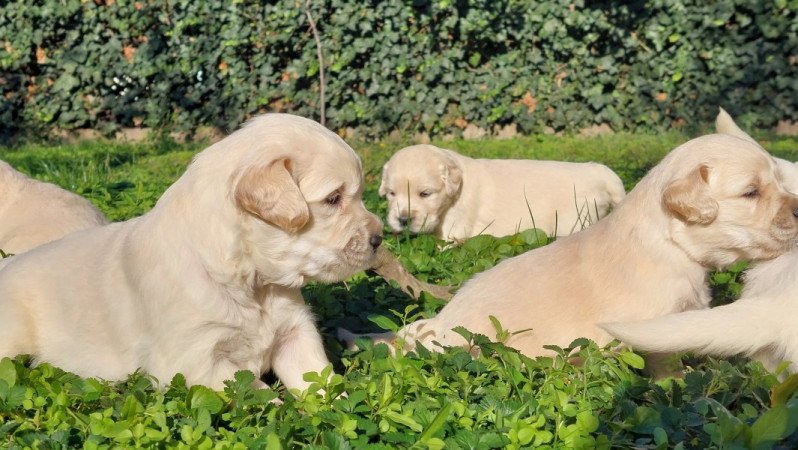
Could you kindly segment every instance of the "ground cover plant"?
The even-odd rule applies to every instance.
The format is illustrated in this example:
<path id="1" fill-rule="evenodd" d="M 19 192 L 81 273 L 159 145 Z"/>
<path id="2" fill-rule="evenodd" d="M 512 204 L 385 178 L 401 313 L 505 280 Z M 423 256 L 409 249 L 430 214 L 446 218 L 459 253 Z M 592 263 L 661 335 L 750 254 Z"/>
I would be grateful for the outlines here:
<path id="1" fill-rule="evenodd" d="M 687 357 L 685 378 L 652 382 L 640 372 L 643 358 L 632 352 L 598 348 L 594 343 L 579 338 L 568 348 L 553 348 L 551 357 L 529 359 L 501 344 L 507 333 L 499 327 L 493 336 L 473 336 L 466 329 L 459 332 L 486 350 L 476 358 L 460 348 L 439 355 L 420 347 L 413 353 L 390 355 L 386 347 L 363 342 L 361 351 L 346 351 L 332 337 L 338 325 L 360 331 L 390 330 L 416 318 L 432 316 L 444 303 L 426 294 L 414 303 L 397 288 L 366 272 L 343 283 L 307 286 L 303 292 L 319 318 L 336 374 L 329 382 L 325 373 L 307 375 L 316 383 L 305 396 L 293 397 L 275 379 L 267 379 L 272 390 L 252 390 L 253 374 L 242 371 L 218 393 L 201 386 L 187 387 L 182 376 L 163 381 L 167 388 L 155 391 L 147 374 L 137 373 L 121 384 L 77 377 L 48 364 L 32 365 L 26 356 L 0 360 L 0 448 L 125 448 L 138 447 L 179 448 L 448 448 L 477 449 L 538 447 L 547 448 L 792 448 L 798 445 L 798 401 L 792 395 L 798 384 L 792 377 L 783 382 L 756 363 Z M 0 158 L 36 178 L 54 182 L 88 198 L 114 220 L 124 220 L 146 212 L 202 146 L 155 139 L 135 145 L 96 142 L 74 145 L 35 145 L 0 149 Z M 629 189 L 669 150 L 688 138 L 677 133 L 662 135 L 617 135 L 586 139 L 543 136 L 501 141 L 456 141 L 439 144 L 473 156 L 601 161 L 616 170 Z M 393 250 L 414 274 L 427 281 L 456 285 L 503 259 L 547 243 L 549 239 L 531 230 L 506 238 L 476 237 L 454 248 L 428 236 L 386 235 L 385 245 Z M 363 159 L 367 183 L 365 201 L 368 208 L 384 216 L 384 206 L 376 194 L 381 165 L 402 142 L 352 143 Z M 717 301 L 731 301 L 739 294 L 741 266 L 711 276 Z M 798 139 L 758 136 L 774 155 L 798 160 Z M 585 364 L 572 366 L 566 355 L 579 355 Z"/>

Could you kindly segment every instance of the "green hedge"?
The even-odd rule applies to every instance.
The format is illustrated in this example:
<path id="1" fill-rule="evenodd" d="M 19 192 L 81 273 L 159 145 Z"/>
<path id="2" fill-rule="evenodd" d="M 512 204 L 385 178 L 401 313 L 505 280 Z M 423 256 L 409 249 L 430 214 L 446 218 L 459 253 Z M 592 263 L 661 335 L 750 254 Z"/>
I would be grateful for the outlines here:
<path id="1" fill-rule="evenodd" d="M 459 130 L 472 123 L 487 130 L 514 122 L 522 132 L 573 130 L 607 122 L 614 130 L 663 129 L 708 122 L 721 104 L 747 126 L 773 126 L 779 119 L 798 120 L 798 13 L 798 0 L 642 0 L 627 2 L 500 0 L 381 1 L 313 0 L 312 13 L 321 34 L 327 78 L 327 121 L 332 129 L 352 127 L 373 135 L 395 130 L 441 134 Z M 318 118 L 319 100 L 318 61 L 302 0 L 279 0 L 268 2 L 217 0 L 57 0 L 11 1 L 0 7 L 0 134 L 7 136 L 25 130 L 96 128 L 109 132 L 120 126 L 191 130 L 203 124 L 231 129 L 256 112 L 280 110 Z"/>

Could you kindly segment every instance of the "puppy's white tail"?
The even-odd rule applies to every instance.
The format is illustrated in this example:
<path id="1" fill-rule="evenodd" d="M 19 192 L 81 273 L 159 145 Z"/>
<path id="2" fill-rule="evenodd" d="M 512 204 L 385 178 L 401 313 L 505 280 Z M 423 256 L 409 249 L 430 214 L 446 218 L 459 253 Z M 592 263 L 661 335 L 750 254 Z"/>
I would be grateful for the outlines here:
<path id="1" fill-rule="evenodd" d="M 719 113 L 716 119 L 716 132 L 720 134 L 726 134 L 740 138 L 760 146 L 752 137 L 739 128 L 731 116 L 721 107 L 719 109 Z"/>
<path id="2" fill-rule="evenodd" d="M 673 352 L 692 351 L 719 356 L 727 356 L 737 354 L 752 355 L 759 350 L 776 342 L 778 329 L 773 322 L 772 312 L 768 314 L 768 302 L 760 299 L 748 299 L 731 304 L 711 309 L 682 312 L 640 322 L 599 324 L 609 333 L 635 349 L 654 352 Z"/>

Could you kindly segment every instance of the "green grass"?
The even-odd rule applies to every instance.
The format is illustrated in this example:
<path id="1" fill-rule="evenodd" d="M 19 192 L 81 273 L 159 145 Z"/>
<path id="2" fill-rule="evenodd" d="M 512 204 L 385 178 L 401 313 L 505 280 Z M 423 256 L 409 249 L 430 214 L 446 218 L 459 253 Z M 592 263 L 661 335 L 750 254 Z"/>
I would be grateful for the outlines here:
<path id="1" fill-rule="evenodd" d="M 798 401 L 792 399 L 793 385 L 782 384 L 757 363 L 686 357 L 686 378 L 653 383 L 638 370 L 643 362 L 635 353 L 598 349 L 594 343 L 579 339 L 568 349 L 554 349 L 551 357 L 531 359 L 481 336 L 469 336 L 486 350 L 475 359 L 459 348 L 440 355 L 420 347 L 416 352 L 390 356 L 384 346 L 365 345 L 363 351 L 348 352 L 332 337 L 338 325 L 360 331 L 379 331 L 375 321 L 392 328 L 419 317 L 432 317 L 444 303 L 427 295 L 413 303 L 397 288 L 366 272 L 343 283 L 307 286 L 303 292 L 316 313 L 337 374 L 329 383 L 324 376 L 314 376 L 318 387 L 300 399 L 291 397 L 274 378 L 267 378 L 274 390 L 251 390 L 251 374 L 241 373 L 220 393 L 198 386 L 187 388 L 180 375 L 163 391 L 154 390 L 146 374 L 133 374 L 127 382 L 114 384 L 77 377 L 46 364 L 31 366 L 25 357 L 0 362 L 0 447 L 23 448 L 111 447 L 206 448 L 300 447 L 325 448 L 519 448 L 527 446 L 581 448 L 693 448 L 794 447 L 798 442 L 793 433 L 798 425 Z M 115 221 L 142 215 L 180 174 L 201 146 L 154 141 L 143 144 L 90 143 L 72 146 L 29 146 L 0 150 L 0 157 L 30 175 L 56 183 L 88 198 Z M 544 136 L 501 141 L 457 141 L 438 144 L 472 156 L 601 161 L 616 170 L 630 189 L 667 151 L 688 139 L 682 134 L 660 135 L 617 135 L 586 139 Z M 385 245 L 396 252 L 412 273 L 428 281 L 457 285 L 476 273 L 541 244 L 534 232 L 504 238 L 478 237 L 454 248 L 428 236 L 386 235 Z M 384 216 L 384 204 L 376 193 L 382 164 L 402 142 L 356 143 L 352 144 L 363 159 L 367 185 L 364 203 L 373 211 Z M 718 301 L 731 301 L 739 292 L 739 266 L 711 276 Z M 798 139 L 759 136 L 774 154 L 794 160 L 798 157 Z M 578 354 L 585 363 L 578 366 L 568 364 L 568 354 Z M 279 395 L 282 405 L 268 402 Z M 346 390 L 348 397 L 335 396 Z"/>

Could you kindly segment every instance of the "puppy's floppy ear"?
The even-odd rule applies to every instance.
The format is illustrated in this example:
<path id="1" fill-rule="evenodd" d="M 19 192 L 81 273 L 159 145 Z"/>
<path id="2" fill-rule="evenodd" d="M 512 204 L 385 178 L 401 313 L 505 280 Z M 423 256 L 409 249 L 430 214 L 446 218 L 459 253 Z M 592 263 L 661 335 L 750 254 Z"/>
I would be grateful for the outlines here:
<path id="1" fill-rule="evenodd" d="M 451 197 L 455 196 L 458 192 L 461 186 L 462 180 L 462 170 L 453 158 L 449 155 L 444 155 L 444 162 L 441 168 L 441 175 L 444 182 L 444 188 L 447 195 Z"/>
<path id="2" fill-rule="evenodd" d="M 706 165 L 702 164 L 685 176 L 670 183 L 663 192 L 662 201 L 667 211 L 684 222 L 692 224 L 708 224 L 714 221 L 718 212 L 718 202 L 709 195 L 708 177 L 710 168 Z"/>
<path id="3" fill-rule="evenodd" d="M 380 197 L 384 197 L 387 195 L 388 189 L 386 178 L 386 175 L 389 167 L 387 163 L 383 166 L 381 178 L 381 184 L 380 184 L 378 193 Z"/>
<path id="4" fill-rule="evenodd" d="M 275 225 L 288 232 L 297 232 L 306 225 L 309 219 L 309 210 L 305 200 L 292 176 L 292 163 L 290 159 L 284 157 L 272 161 L 266 165 L 248 167 L 243 173 L 236 185 L 234 195 L 237 206 L 241 209 L 260 218 L 264 221 Z"/>

